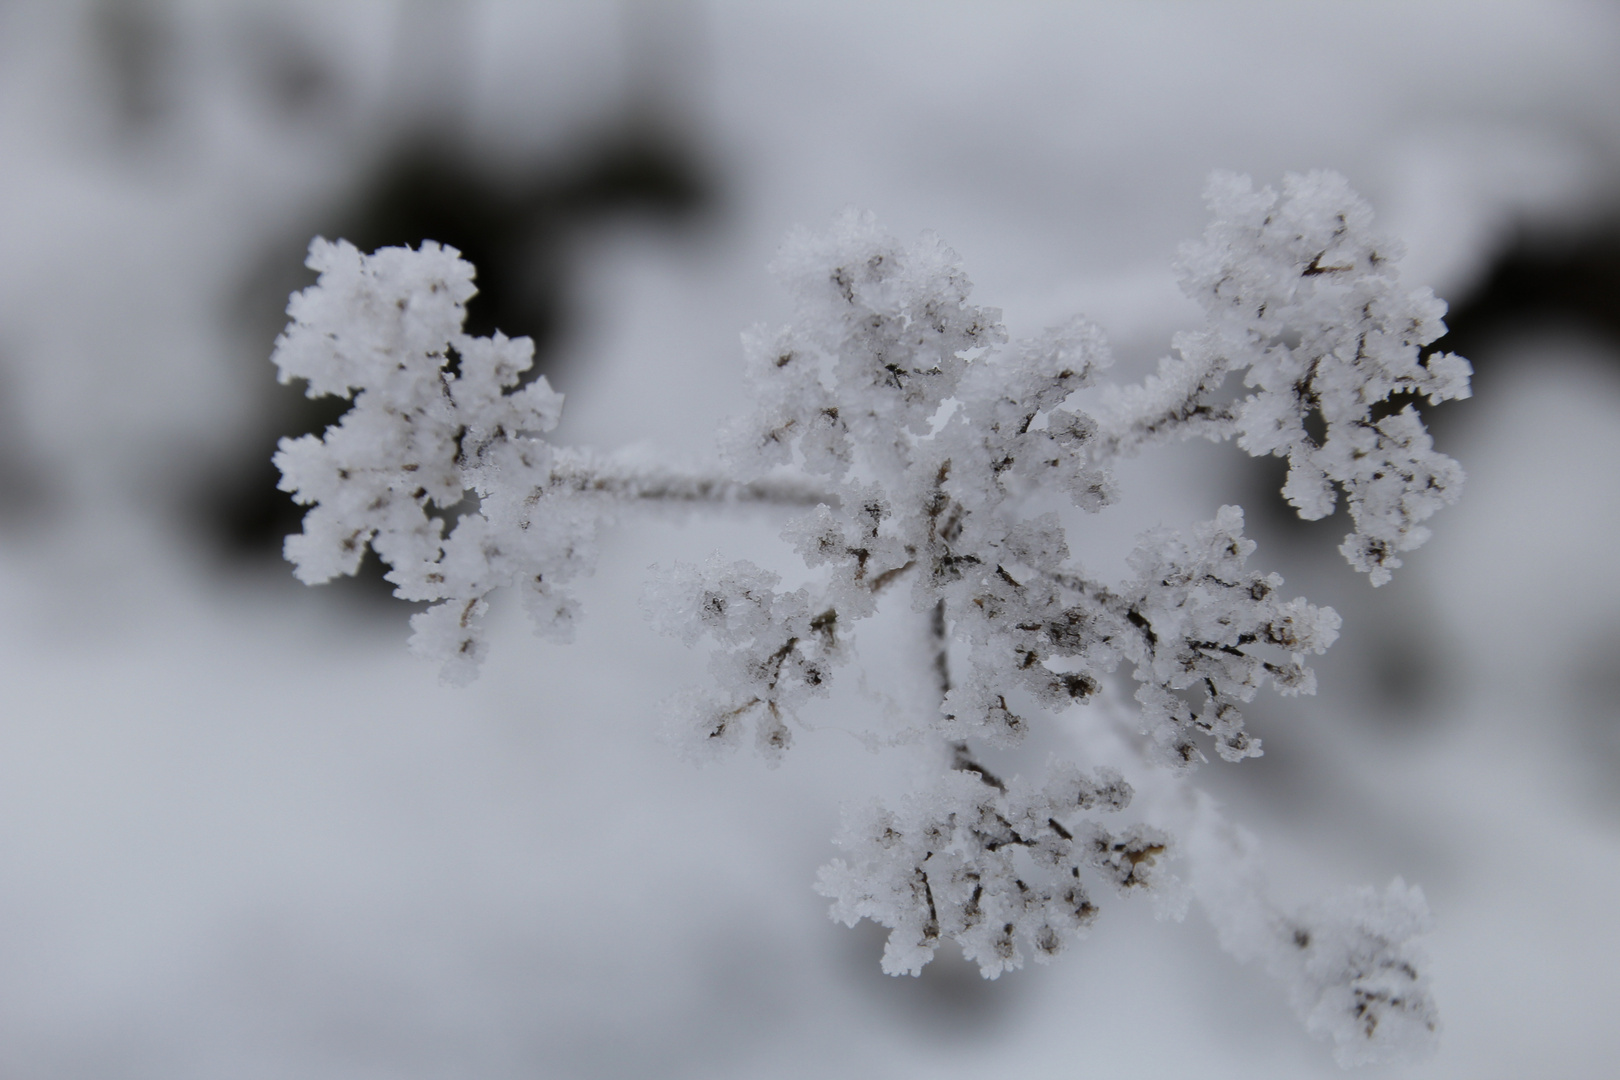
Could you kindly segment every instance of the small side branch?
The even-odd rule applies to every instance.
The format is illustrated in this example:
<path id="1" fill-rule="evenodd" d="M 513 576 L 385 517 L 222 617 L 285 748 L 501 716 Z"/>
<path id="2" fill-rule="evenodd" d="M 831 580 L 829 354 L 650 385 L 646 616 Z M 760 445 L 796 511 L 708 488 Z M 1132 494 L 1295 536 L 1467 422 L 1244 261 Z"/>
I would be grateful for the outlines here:
<path id="1" fill-rule="evenodd" d="M 560 458 L 550 471 L 548 487 L 584 494 L 598 493 L 628 500 L 693 504 L 758 504 L 808 508 L 822 503 L 835 508 L 839 505 L 838 496 L 805 480 L 794 478 L 770 478 L 747 481 L 728 480 L 721 476 L 659 467 L 639 466 L 578 452 Z"/>

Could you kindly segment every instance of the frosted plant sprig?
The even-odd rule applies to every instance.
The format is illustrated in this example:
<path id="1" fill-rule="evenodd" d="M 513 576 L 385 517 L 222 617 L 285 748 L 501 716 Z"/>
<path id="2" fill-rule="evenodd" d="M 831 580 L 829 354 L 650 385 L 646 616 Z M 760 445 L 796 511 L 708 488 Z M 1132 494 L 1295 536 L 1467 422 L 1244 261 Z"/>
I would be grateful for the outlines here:
<path id="1" fill-rule="evenodd" d="M 1280 194 L 1225 175 L 1210 182 L 1211 226 L 1180 258 L 1182 284 L 1207 317 L 1141 385 L 1106 390 L 1088 412 L 1078 401 L 1112 361 L 1103 331 L 1078 318 L 1030 339 L 1012 340 L 995 309 L 978 305 L 957 257 L 933 236 L 904 245 L 855 212 L 824 234 L 795 233 L 773 268 L 798 305 L 792 324 L 743 337 L 752 408 L 721 434 L 722 465 L 707 474 L 653 469 L 548 442 L 562 403 L 542 378 L 523 384 L 533 351 L 527 339 L 471 338 L 462 329 L 473 268 L 436 244 L 364 255 L 345 243 L 311 245 L 318 283 L 294 297 L 275 358 L 283 377 L 356 402 L 338 426 L 281 445 L 282 486 L 312 508 L 286 552 L 308 583 L 354 572 L 368 544 L 387 565 L 398 596 L 434 604 L 413 619 L 413 644 L 457 683 L 472 678 L 487 648 L 481 623 L 494 589 L 516 587 L 540 632 L 564 639 L 578 614 L 568 583 L 592 567 L 597 530 L 631 506 L 749 502 L 802 509 L 782 532 L 807 574 L 789 585 L 751 561 L 720 558 L 660 571 L 644 595 L 648 614 L 688 644 L 710 641 L 710 682 L 677 691 L 663 707 L 676 742 L 704 761 L 751 742 L 772 765 L 790 750 L 805 711 L 858 659 L 861 628 L 884 604 L 907 603 L 929 644 L 936 692 L 913 735 L 940 766 L 896 810 L 875 806 L 852 816 L 819 883 L 840 920 L 872 919 L 890 929 L 884 970 L 915 973 L 950 939 L 989 976 L 1061 953 L 1094 923 L 1097 885 L 1178 911 L 1179 863 L 1235 953 L 1260 956 L 1290 985 L 1311 1029 L 1334 1038 L 1342 1061 L 1380 1060 L 1432 1044 L 1434 1014 L 1414 941 L 1427 924 L 1421 894 L 1400 884 L 1287 919 L 1246 889 L 1220 888 L 1208 828 L 1179 839 L 1159 823 L 1117 820 L 1146 783 L 1155 790 L 1214 755 L 1232 763 L 1261 753 L 1242 710 L 1267 683 L 1284 695 L 1315 691 L 1307 658 L 1331 646 L 1340 625 L 1335 612 L 1283 594 L 1280 576 L 1251 570 L 1241 509 L 1223 506 L 1213 521 L 1143 535 L 1122 582 L 1100 581 L 1073 558 L 1064 514 L 1101 512 L 1117 497 L 1112 462 L 1164 439 L 1197 435 L 1290 460 L 1284 494 L 1306 518 L 1328 515 L 1342 492 L 1355 527 L 1340 550 L 1377 585 L 1428 535 L 1422 522 L 1459 493 L 1461 469 L 1434 450 L 1412 400 L 1467 397 L 1467 361 L 1423 350 L 1444 331 L 1440 301 L 1398 285 L 1399 247 L 1370 233 L 1370 212 L 1339 176 L 1289 176 Z M 1084 744 L 1093 769 L 1054 760 L 1040 779 L 1000 778 L 985 765 L 983 748 L 1011 746 L 1080 703 L 1096 702 L 1121 672 L 1135 685 L 1135 761 L 1167 767 L 1123 776 Z"/>
<path id="2" fill-rule="evenodd" d="M 828 631 L 816 671 L 818 693 L 851 651 L 834 649 L 835 637 L 876 612 L 876 595 L 900 577 L 909 581 L 912 606 L 942 626 L 940 735 L 1007 746 L 1028 730 L 1021 699 L 1051 709 L 1086 700 L 1123 660 L 1133 663 L 1144 732 L 1180 767 L 1203 759 L 1196 736 L 1207 735 L 1220 755 L 1232 760 L 1259 753 L 1239 709 L 1268 680 L 1286 692 L 1309 691 L 1314 684 L 1303 655 L 1322 652 L 1336 636 L 1339 618 L 1330 610 L 1280 598 L 1281 579 L 1243 570 L 1254 544 L 1241 536 L 1242 512 L 1230 507 L 1186 538 L 1168 533 L 1151 536 L 1131 559 L 1139 578 L 1113 587 L 1090 579 L 1070 564 L 1066 530 L 1048 507 L 1053 491 L 1086 512 L 1103 509 L 1114 496 L 1113 481 L 1097 449 L 1098 423 L 1068 402 L 1111 362 L 1101 330 L 1077 320 L 1033 340 L 1011 344 L 996 311 L 973 305 L 966 276 L 936 239 L 908 248 L 882 233 L 869 216 L 849 215 L 830 237 L 799 236 L 776 267 L 799 303 L 798 320 L 785 330 L 750 334 L 749 378 L 758 406 L 727 433 L 729 460 L 745 476 L 783 465 L 829 476 L 841 499 L 790 522 L 785 534 L 811 568 L 828 567 L 828 582 L 808 601 Z M 690 711 L 692 739 L 706 740 L 753 710 L 774 730 L 793 705 L 752 683 L 722 684 L 708 706 Z M 745 642 L 715 636 L 743 671 L 811 643 L 796 607 L 775 627 L 762 623 Z M 717 562 L 706 580 L 684 579 L 713 604 L 760 604 L 758 597 L 727 591 Z M 954 680 L 945 671 L 950 643 L 966 646 L 966 662 Z"/>
<path id="3" fill-rule="evenodd" d="M 1021 965 L 1026 946 L 1040 962 L 1052 959 L 1090 926 L 1098 913 L 1082 878 L 1082 868 L 1099 874 L 1121 892 L 1148 887 L 1165 851 L 1169 837 L 1153 828 L 1135 824 L 1115 834 L 1092 819 L 1075 820 L 1077 811 L 1121 811 L 1130 801 L 1131 789 L 1117 772 L 1103 769 L 1088 777 L 1072 766 L 1055 767 L 1041 789 L 1016 780 L 1011 788 L 986 771 L 953 771 L 925 796 L 912 796 L 895 812 L 876 805 L 849 819 L 839 842 L 853 859 L 837 859 L 822 869 L 818 889 L 835 899 L 832 915 L 850 926 L 865 917 L 891 928 L 882 964 L 888 974 L 918 974 L 945 938 L 952 938 L 990 978 Z"/>
<path id="4" fill-rule="evenodd" d="M 1195 793 L 1190 816 L 1183 826 L 1191 853 L 1190 875 L 1202 907 L 1209 915 L 1224 949 L 1243 962 L 1258 962 L 1286 988 L 1295 1012 L 1315 1036 L 1332 1040 L 1336 1058 L 1345 1066 L 1377 1063 L 1420 1056 L 1432 1049 L 1440 1026 L 1420 941 L 1433 924 L 1422 891 L 1397 878 L 1381 891 L 1365 887 L 1347 889 L 1293 911 L 1286 911 L 1268 897 L 1256 839 L 1226 819 L 1207 793 Z"/>
<path id="5" fill-rule="evenodd" d="M 546 442 L 563 403 L 543 376 L 518 386 L 533 360 L 529 338 L 471 337 L 462 331 L 475 269 L 453 250 L 427 241 L 417 250 L 390 247 L 366 256 L 349 244 L 316 239 L 307 262 L 320 278 L 289 303 L 290 321 L 273 354 L 282 382 L 305 380 L 308 396 L 354 396 L 354 406 L 322 435 L 283 440 L 275 457 L 283 488 L 309 509 L 301 533 L 287 538 L 285 551 L 301 580 L 313 585 L 356 572 L 367 545 L 391 568 L 387 575 L 402 599 L 434 602 L 413 619 L 412 649 L 441 663 L 446 681 L 463 684 L 474 678 L 487 649 L 482 622 L 489 594 L 499 587 L 517 587 L 538 632 L 567 641 L 578 609 L 566 585 L 594 565 L 596 532 L 618 506 L 647 501 L 683 505 L 734 501 L 810 506 L 827 497 L 820 487 L 790 480 L 741 481 L 642 467 Z M 446 536 L 446 517 L 472 495 L 477 507 L 459 515 Z"/>
<path id="6" fill-rule="evenodd" d="M 1315 172 L 1285 178 L 1281 195 L 1240 175 L 1215 174 L 1205 194 L 1215 217 L 1201 241 L 1183 248 L 1178 265 L 1182 289 L 1207 312 L 1204 328 L 1175 336 L 1175 351 L 1143 385 L 1118 392 L 1109 401 L 1106 444 L 1117 452 L 1167 437 L 1234 438 L 1249 454 L 1287 457 L 1290 469 L 1283 493 L 1304 519 L 1316 520 L 1333 512 L 1337 490 L 1343 491 L 1355 528 L 1339 548 L 1350 563 L 1381 586 L 1402 563 L 1397 554 L 1420 547 L 1430 533 L 1421 523 L 1459 494 L 1463 473 L 1455 461 L 1435 451 L 1411 399 L 1426 398 L 1431 404 L 1470 396 L 1471 366 L 1453 353 L 1421 351 L 1443 335 L 1445 306 L 1428 288 L 1402 289 L 1397 273 L 1403 246 L 1371 231 L 1372 211 L 1337 173 Z M 1227 376 L 1239 372 L 1256 392 L 1235 401 L 1220 398 Z M 1397 412 L 1388 404 L 1395 398 L 1409 399 Z"/>

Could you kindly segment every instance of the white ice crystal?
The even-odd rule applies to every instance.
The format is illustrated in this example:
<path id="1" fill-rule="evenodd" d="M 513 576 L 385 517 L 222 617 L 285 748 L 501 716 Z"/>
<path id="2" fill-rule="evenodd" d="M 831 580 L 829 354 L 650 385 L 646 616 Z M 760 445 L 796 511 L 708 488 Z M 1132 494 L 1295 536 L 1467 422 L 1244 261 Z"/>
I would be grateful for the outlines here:
<path id="1" fill-rule="evenodd" d="M 1011 341 L 996 310 L 977 305 L 956 256 L 933 236 L 904 245 L 855 212 L 823 234 L 796 233 L 773 268 L 798 304 L 793 324 L 744 335 L 752 409 L 721 433 L 725 469 L 709 477 L 660 473 L 548 444 L 562 401 L 541 379 L 519 385 L 532 353 L 527 339 L 471 338 L 461 330 L 473 269 L 437 244 L 365 254 L 317 240 L 309 258 L 321 279 L 295 299 L 275 356 L 284 379 L 307 379 L 310 394 L 356 395 L 353 410 L 324 436 L 282 442 L 283 487 L 312 508 L 286 550 L 306 582 L 354 572 L 368 543 L 404 598 L 435 602 L 414 620 L 416 645 L 458 682 L 472 677 L 485 649 L 479 626 L 491 590 L 517 585 L 539 629 L 564 637 L 576 611 L 563 586 L 589 568 L 597 526 L 632 502 L 752 501 L 806 507 L 782 532 L 808 573 L 790 587 L 752 562 L 721 558 L 662 571 L 645 593 L 648 614 L 687 643 L 712 642 L 709 685 L 680 690 L 666 702 L 666 728 L 693 757 L 708 760 L 750 741 L 773 764 L 791 747 L 801 712 L 859 657 L 858 628 L 886 602 L 907 602 L 929 629 L 937 695 L 924 733 L 948 764 L 895 810 L 876 806 L 852 817 L 819 886 L 842 921 L 870 918 L 891 929 L 884 970 L 915 974 L 949 938 L 988 976 L 1059 953 L 1093 924 L 1098 883 L 1122 894 L 1165 894 L 1178 841 L 1152 823 L 1103 824 L 1133 799 L 1120 773 L 1054 762 L 1042 780 L 1000 779 L 981 763 L 973 745 L 1008 746 L 1124 673 L 1136 684 L 1141 757 L 1183 774 L 1214 753 L 1230 763 L 1261 753 L 1241 710 L 1267 682 L 1284 694 L 1315 691 L 1306 659 L 1334 642 L 1339 616 L 1284 593 L 1280 576 L 1251 570 L 1241 509 L 1223 506 L 1213 521 L 1142 537 L 1123 582 L 1098 581 L 1073 559 L 1063 512 L 1101 512 L 1115 497 L 1112 460 L 1162 439 L 1199 435 L 1290 460 L 1284 494 L 1305 518 L 1326 516 L 1342 492 L 1355 528 L 1340 550 L 1377 585 L 1428 535 L 1422 523 L 1460 490 L 1461 470 L 1433 448 L 1413 403 L 1468 396 L 1467 361 L 1423 350 L 1444 332 L 1442 303 L 1397 283 L 1398 246 L 1370 232 L 1370 211 L 1335 174 L 1287 177 L 1281 195 L 1227 175 L 1211 180 L 1212 225 L 1181 257 L 1182 285 L 1207 316 L 1142 385 L 1109 391 L 1089 415 L 1076 398 L 1111 362 L 1104 333 L 1079 318 L 1027 340 Z M 1335 1040 L 1341 1061 L 1375 1060 L 1431 1044 L 1435 1016 L 1413 943 L 1428 918 L 1417 890 L 1359 891 L 1286 920 L 1211 869 L 1200 892 L 1233 952 L 1260 957 L 1289 984 L 1308 1027 Z"/>

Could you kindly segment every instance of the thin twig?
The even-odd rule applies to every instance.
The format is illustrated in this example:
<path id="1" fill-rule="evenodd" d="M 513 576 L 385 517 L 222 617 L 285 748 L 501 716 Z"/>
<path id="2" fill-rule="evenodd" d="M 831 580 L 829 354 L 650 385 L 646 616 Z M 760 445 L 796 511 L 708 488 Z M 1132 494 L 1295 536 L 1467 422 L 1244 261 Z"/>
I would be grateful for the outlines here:
<path id="1" fill-rule="evenodd" d="M 626 499 L 696 504 L 738 503 L 807 507 L 823 504 L 836 508 L 840 503 L 837 495 L 800 478 L 772 478 L 738 481 L 699 472 L 635 465 L 576 450 L 560 457 L 551 469 L 548 486 L 579 493 L 599 493 Z"/>

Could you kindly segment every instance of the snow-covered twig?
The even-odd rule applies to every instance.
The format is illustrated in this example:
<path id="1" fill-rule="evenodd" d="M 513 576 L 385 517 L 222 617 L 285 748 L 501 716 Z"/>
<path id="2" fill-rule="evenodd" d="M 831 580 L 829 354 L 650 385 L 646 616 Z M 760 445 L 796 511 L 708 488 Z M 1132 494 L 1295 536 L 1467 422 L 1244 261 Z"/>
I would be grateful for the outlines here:
<path id="1" fill-rule="evenodd" d="M 712 476 L 641 466 L 548 442 L 563 403 L 542 378 L 522 384 L 533 351 L 527 339 L 471 338 L 461 329 L 474 271 L 451 250 L 430 243 L 367 254 L 317 240 L 309 258 L 321 279 L 294 299 L 275 356 L 284 380 L 306 379 L 310 394 L 354 395 L 354 408 L 323 436 L 282 442 L 283 487 L 312 508 L 286 552 L 309 583 L 354 571 L 367 544 L 384 560 L 400 597 L 434 604 L 413 619 L 413 644 L 457 683 L 472 679 L 487 648 L 480 625 L 493 589 L 517 588 L 540 632 L 565 638 L 578 612 L 568 584 L 591 568 L 599 526 L 635 504 L 761 503 L 802 509 L 783 534 L 815 575 L 793 588 L 751 562 L 721 559 L 666 569 L 647 591 L 647 610 L 673 635 L 714 643 L 711 684 L 677 692 L 666 705 L 678 742 L 707 759 L 751 740 L 770 763 L 789 751 L 801 713 L 857 655 L 857 628 L 897 594 L 928 622 L 939 700 L 928 725 L 950 764 L 896 810 L 874 806 L 852 817 L 820 885 L 841 920 L 872 919 L 891 929 L 884 970 L 915 973 L 951 938 L 989 975 L 1058 954 L 1096 919 L 1089 881 L 1125 894 L 1166 892 L 1178 840 L 1152 823 L 1103 824 L 1130 804 L 1134 790 L 1117 771 L 1055 762 L 1041 781 L 992 774 L 973 745 L 1010 746 L 1128 669 L 1145 753 L 1178 776 L 1215 754 L 1232 763 L 1262 752 L 1241 711 L 1267 683 L 1286 695 L 1315 690 L 1307 660 L 1336 639 L 1338 615 L 1282 592 L 1282 578 L 1246 568 L 1255 547 L 1235 506 L 1186 531 L 1145 534 L 1123 582 L 1099 582 L 1073 560 L 1063 511 L 1101 512 L 1117 497 L 1112 462 L 1163 439 L 1203 436 L 1290 461 L 1284 494 L 1305 518 L 1326 516 L 1342 493 L 1354 526 L 1340 551 L 1377 586 L 1429 535 L 1422 523 L 1460 491 L 1461 470 L 1432 446 L 1413 401 L 1467 397 L 1468 362 L 1425 349 L 1444 332 L 1442 303 L 1397 281 L 1398 246 L 1371 233 L 1371 213 L 1340 176 L 1288 176 L 1280 194 L 1224 174 L 1210 181 L 1211 226 L 1180 258 L 1181 285 L 1206 314 L 1143 384 L 1109 390 L 1092 415 L 1074 402 L 1112 362 L 1102 330 L 1078 318 L 1029 340 L 1011 341 L 996 310 L 978 305 L 956 256 L 932 236 L 906 246 L 853 212 L 825 235 L 795 234 L 774 268 L 799 305 L 793 324 L 744 336 L 753 408 L 722 433 L 723 464 Z M 1427 925 L 1421 894 L 1398 884 L 1288 921 L 1261 911 L 1250 890 L 1205 886 L 1224 940 L 1241 955 L 1260 955 L 1293 985 L 1311 1027 L 1336 1038 L 1342 1061 L 1378 1060 L 1431 1044 L 1434 1010 L 1410 940 Z M 1255 943 L 1286 923 L 1298 948 L 1268 952 Z"/>

